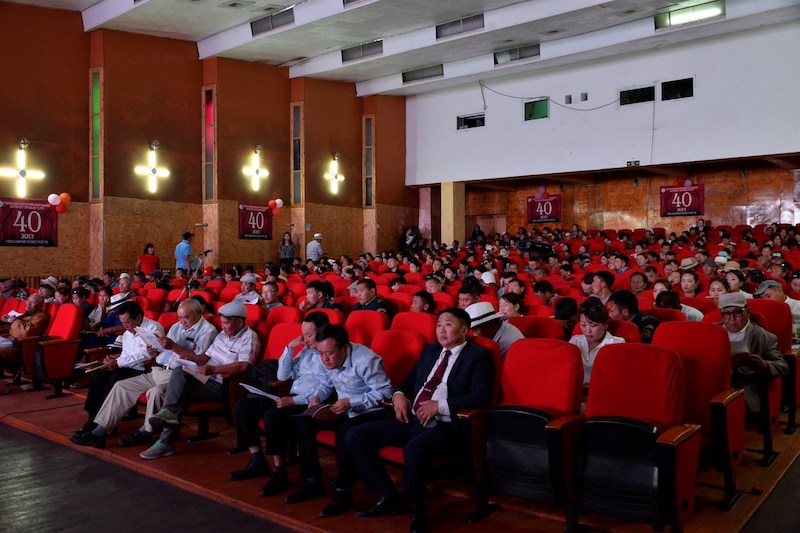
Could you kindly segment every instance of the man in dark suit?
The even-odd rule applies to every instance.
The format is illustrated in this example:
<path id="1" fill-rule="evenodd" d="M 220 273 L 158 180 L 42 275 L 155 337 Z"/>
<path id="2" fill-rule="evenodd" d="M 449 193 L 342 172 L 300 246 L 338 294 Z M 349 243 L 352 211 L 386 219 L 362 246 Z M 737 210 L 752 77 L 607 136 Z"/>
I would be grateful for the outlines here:
<path id="1" fill-rule="evenodd" d="M 458 421 L 457 416 L 460 411 L 488 406 L 492 398 L 492 386 L 495 369 L 491 354 L 486 349 L 466 340 L 471 318 L 463 309 L 449 308 L 440 313 L 436 329 L 438 342 L 424 347 L 419 360 L 410 373 L 392 393 L 396 419 L 371 422 L 352 429 L 346 436 L 348 448 L 353 456 L 367 488 L 382 494 L 376 504 L 357 512 L 358 517 L 373 517 L 402 513 L 404 509 L 401 498 L 377 452 L 382 446 L 402 446 L 405 460 L 404 474 L 406 487 L 411 506 L 411 531 L 427 531 L 424 501 L 427 468 L 435 458 L 465 447 L 469 443 L 468 427 Z"/>

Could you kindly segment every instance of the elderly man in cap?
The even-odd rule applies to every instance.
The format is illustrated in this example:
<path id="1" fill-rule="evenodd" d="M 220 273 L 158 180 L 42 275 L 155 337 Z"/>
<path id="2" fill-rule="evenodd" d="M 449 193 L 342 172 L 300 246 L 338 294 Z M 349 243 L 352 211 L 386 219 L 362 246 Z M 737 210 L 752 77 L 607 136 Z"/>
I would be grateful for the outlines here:
<path id="1" fill-rule="evenodd" d="M 132 285 L 131 276 L 127 273 L 122 273 L 118 279 L 118 283 L 119 293 L 117 294 L 123 295 L 123 298 L 128 299 L 136 296 L 136 292 L 133 290 Z"/>
<path id="2" fill-rule="evenodd" d="M 50 276 L 46 278 L 41 280 L 38 292 L 39 295 L 43 297 L 44 303 L 51 303 L 55 301 L 55 292 L 57 288 L 58 280 L 54 276 Z"/>
<path id="3" fill-rule="evenodd" d="M 793 327 L 793 338 L 796 339 L 800 338 L 800 301 L 789 297 L 784 292 L 783 287 L 780 282 L 773 280 L 766 280 L 759 285 L 758 289 L 754 293 L 754 297 L 759 298 L 768 299 L 783 302 L 788 305 L 792 315 Z"/>
<path id="4" fill-rule="evenodd" d="M 163 429 L 161 435 L 154 445 L 140 454 L 143 459 L 155 459 L 175 454 L 174 442 L 178 435 L 183 411 L 190 403 L 205 402 L 221 402 L 224 398 L 223 378 L 241 375 L 251 367 L 261 349 L 257 334 L 246 325 L 247 311 L 245 305 L 239 302 L 231 302 L 219 308 L 222 329 L 206 352 L 192 358 L 198 367 L 193 373 L 184 366 L 182 371 L 172 372 L 166 391 L 163 408 L 148 420 L 155 431 Z"/>
<path id="5" fill-rule="evenodd" d="M 508 350 L 513 343 L 518 340 L 525 337 L 517 327 L 503 320 L 502 315 L 495 310 L 491 302 L 479 302 L 470 305 L 465 310 L 471 318 L 471 328 L 476 336 L 483 337 L 491 339 L 500 346 L 501 357 L 504 359 Z"/>
<path id="6" fill-rule="evenodd" d="M 232 301 L 251 305 L 263 305 L 263 300 L 256 290 L 257 282 L 257 278 L 252 274 L 247 273 L 240 278 L 241 285 L 240 288 L 240 294 L 236 295 Z"/>
<path id="7" fill-rule="evenodd" d="M 0 299 L 12 299 L 27 300 L 29 295 L 25 290 L 21 288 L 19 282 L 14 279 L 8 279 L 3 282 L 0 291 Z"/>
<path id="8" fill-rule="evenodd" d="M 16 369 L 20 363 L 20 353 L 17 341 L 26 337 L 37 336 L 43 334 L 49 321 L 49 316 L 43 311 L 44 303 L 43 298 L 37 294 L 29 296 L 26 302 L 26 311 L 22 316 L 10 315 L 2 316 L 2 321 L 11 323 L 9 337 L 0 337 L 0 367 L 7 367 Z"/>
<path id="9" fill-rule="evenodd" d="M 191 259 L 192 250 L 191 249 L 191 238 L 195 235 L 187 230 L 182 235 L 182 241 L 176 246 L 174 254 L 176 261 L 176 268 L 182 268 L 187 271 L 189 270 L 189 266 Z"/>
<path id="10" fill-rule="evenodd" d="M 159 347 L 146 346 L 148 354 L 156 359 L 151 372 L 121 380 L 114 384 L 93 421 L 94 429 L 90 432 L 76 432 L 69 437 L 73 443 L 84 446 L 105 447 L 105 441 L 109 431 L 114 429 L 122 418 L 134 407 L 141 393 L 145 392 L 147 397 L 146 417 L 158 411 L 172 372 L 184 365 L 196 368 L 195 359 L 206 351 L 217 335 L 216 328 L 202 317 L 202 306 L 197 300 L 189 299 L 180 303 L 177 310 L 178 320 L 170 329 L 166 337 L 159 338 Z M 143 426 L 133 434 L 121 439 L 120 443 L 122 447 L 149 443 L 152 437 L 152 428 L 146 419 Z"/>
<path id="11" fill-rule="evenodd" d="M 323 237 L 321 233 L 315 233 L 312 240 L 307 244 L 306 249 L 306 258 L 315 262 L 315 263 L 319 261 L 324 254 L 323 248 L 321 242 Z"/>
<path id="12" fill-rule="evenodd" d="M 729 293 L 720 295 L 718 302 L 723 321 L 723 326 L 727 330 L 731 345 L 732 357 L 732 382 L 734 386 L 744 386 L 747 405 L 752 412 L 759 412 L 761 403 L 754 385 L 772 377 L 785 376 L 788 372 L 788 366 L 778 350 L 776 336 L 768 332 L 750 320 L 750 310 L 742 293 Z"/>
<path id="13" fill-rule="evenodd" d="M 712 279 L 717 277 L 719 266 L 715 261 L 710 259 L 705 259 L 701 266 L 703 274 Z"/>

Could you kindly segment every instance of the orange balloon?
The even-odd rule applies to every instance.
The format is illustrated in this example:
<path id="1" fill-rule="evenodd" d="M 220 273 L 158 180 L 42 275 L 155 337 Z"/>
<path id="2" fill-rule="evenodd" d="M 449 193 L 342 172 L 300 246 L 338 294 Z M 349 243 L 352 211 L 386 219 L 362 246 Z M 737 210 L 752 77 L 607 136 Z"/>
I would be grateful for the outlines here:
<path id="1" fill-rule="evenodd" d="M 67 206 L 65 203 L 61 203 L 55 206 L 55 210 L 60 214 L 65 213 L 67 210 Z"/>
<path id="2" fill-rule="evenodd" d="M 272 212 L 273 216 L 277 216 L 280 214 L 281 210 L 282 209 L 278 207 L 274 207 L 273 209 L 272 207 Z"/>
<path id="3" fill-rule="evenodd" d="M 71 197 L 69 193 L 64 192 L 59 195 L 61 199 L 62 204 L 66 205 L 67 204 L 71 201 Z"/>

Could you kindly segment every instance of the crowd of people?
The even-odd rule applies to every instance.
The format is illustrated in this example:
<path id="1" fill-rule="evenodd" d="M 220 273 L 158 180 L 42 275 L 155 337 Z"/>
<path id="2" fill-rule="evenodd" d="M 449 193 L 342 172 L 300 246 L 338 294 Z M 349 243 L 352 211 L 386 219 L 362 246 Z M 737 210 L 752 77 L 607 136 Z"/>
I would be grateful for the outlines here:
<path id="1" fill-rule="evenodd" d="M 648 343 L 659 326 L 656 308 L 681 312 L 687 320 L 702 320 L 705 314 L 716 312 L 731 341 L 735 384 L 748 388 L 764 378 L 786 375 L 788 367 L 777 348 L 777 338 L 751 320 L 750 298 L 764 298 L 785 302 L 792 314 L 795 337 L 800 329 L 800 278 L 787 259 L 799 257 L 796 228 L 777 224 L 753 228 L 714 228 L 702 221 L 680 235 L 651 230 L 583 231 L 580 227 L 528 229 L 488 237 L 477 225 L 464 246 L 457 242 L 424 247 L 414 227 L 404 230 L 400 251 L 332 258 L 325 253 L 320 232 L 308 243 L 306 260 L 298 258 L 289 233 L 283 235 L 277 260 L 260 269 L 246 267 L 192 269 L 191 233 L 186 232 L 177 248 L 174 276 L 163 271 L 153 245 L 147 243 L 132 275 L 107 273 L 100 279 L 43 279 L 35 293 L 13 278 L 2 282 L 2 299 L 26 299 L 26 312 L 4 315 L 10 335 L 0 342 L 0 366 L 15 370 L 21 363 L 14 339 L 44 334 L 49 318 L 45 304 L 72 302 L 84 311 L 83 336 L 86 349 L 104 346 L 121 336 L 121 354 L 102 358 L 92 376 L 85 405 L 88 421 L 69 438 L 78 445 L 101 447 L 143 392 L 148 396 L 144 425 L 118 442 L 120 446 L 151 445 L 139 455 L 146 460 L 173 455 L 183 413 L 190 403 L 224 400 L 224 377 L 248 377 L 262 389 L 270 379 L 292 380 L 291 389 L 276 398 L 250 394 L 235 405 L 237 445 L 232 453 L 250 453 L 245 467 L 228 475 L 234 481 L 270 476 L 260 494 L 273 497 L 292 487 L 286 461 L 289 440 L 298 439 L 300 488 L 284 498 L 291 504 L 325 495 L 315 436 L 322 428 L 336 431 L 336 490 L 321 516 L 336 516 L 356 507 L 352 488 L 358 474 L 379 499 L 355 513 L 364 518 L 410 511 L 412 531 L 427 530 L 424 491 L 429 463 L 463 443 L 465 430 L 457 415 L 461 411 L 490 405 L 496 368 L 490 351 L 473 341 L 473 335 L 495 341 L 502 357 L 523 334 L 515 324 L 520 316 L 545 316 L 558 321 L 565 340 L 581 349 L 585 386 L 590 386 L 593 363 L 602 347 L 627 340 L 612 330 L 615 323 L 632 322 L 641 342 Z M 366 346 L 351 342 L 348 330 L 314 309 L 367 310 L 392 316 L 401 310 L 391 293 L 410 294 L 408 312 L 437 314 L 436 342 L 425 347 L 412 371 L 393 388 L 379 355 Z M 265 315 L 282 306 L 294 306 L 304 313 L 300 336 L 288 342 L 276 368 L 257 360 L 262 351 L 258 335 L 248 325 L 248 306 L 261 306 Z M 183 287 L 190 298 L 173 303 L 178 321 L 166 331 L 136 300 L 138 292 Z M 405 499 L 389 477 L 378 450 L 389 445 L 404 447 Z M 229 300 L 215 307 L 201 295 L 213 287 L 237 286 Z M 30 387 L 37 390 L 47 380 L 46 369 L 38 365 Z M 329 416 L 310 416 L 309 407 L 324 406 Z M 387 420 L 384 404 L 391 400 L 395 417 Z M 758 411 L 759 402 L 747 402 L 750 410 Z M 220 333 L 210 318 L 217 314 Z"/>

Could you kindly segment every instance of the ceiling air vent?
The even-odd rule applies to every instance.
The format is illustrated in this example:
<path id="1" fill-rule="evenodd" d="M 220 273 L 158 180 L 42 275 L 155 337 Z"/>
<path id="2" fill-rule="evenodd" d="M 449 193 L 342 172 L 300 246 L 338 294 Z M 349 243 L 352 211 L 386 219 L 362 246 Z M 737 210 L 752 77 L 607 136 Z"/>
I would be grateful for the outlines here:
<path id="1" fill-rule="evenodd" d="M 484 14 L 478 14 L 436 26 L 436 38 L 439 39 L 456 35 L 461 33 L 484 28 Z"/>
<path id="2" fill-rule="evenodd" d="M 501 65 L 520 60 L 534 58 L 539 58 L 540 54 L 540 44 L 535 44 L 526 46 L 500 51 L 494 53 L 494 65 Z"/>
<path id="3" fill-rule="evenodd" d="M 383 48 L 382 40 L 378 40 L 372 42 L 366 43 L 341 50 L 342 63 L 346 62 L 353 61 L 367 57 L 382 54 Z"/>
<path id="4" fill-rule="evenodd" d="M 259 19 L 251 22 L 251 32 L 253 36 L 259 35 L 276 29 L 294 23 L 294 16 L 293 7 L 291 7 L 282 11 Z"/>
<path id="5" fill-rule="evenodd" d="M 476 128 L 485 126 L 485 113 L 477 113 L 479 114 L 466 115 L 457 117 L 457 129 L 462 130 Z"/>
<path id="6" fill-rule="evenodd" d="M 439 77 L 443 77 L 443 64 L 436 65 L 408 71 L 402 73 L 402 78 L 404 84 L 427 79 Z"/>

